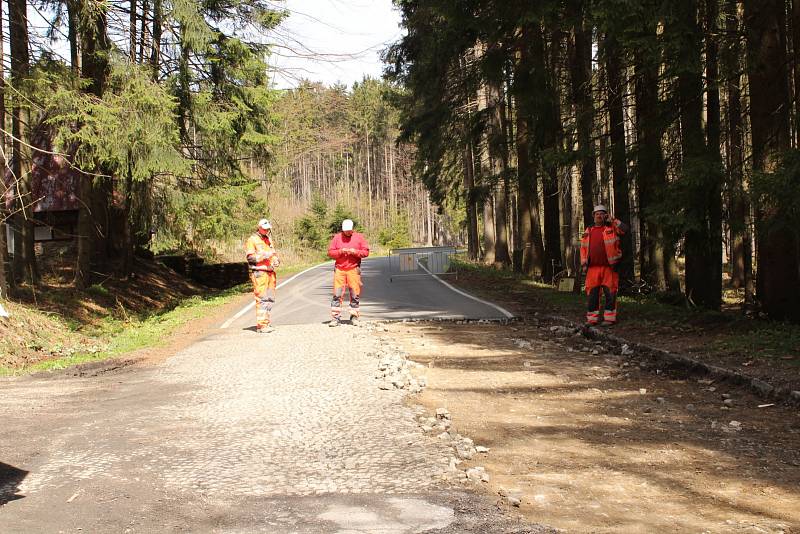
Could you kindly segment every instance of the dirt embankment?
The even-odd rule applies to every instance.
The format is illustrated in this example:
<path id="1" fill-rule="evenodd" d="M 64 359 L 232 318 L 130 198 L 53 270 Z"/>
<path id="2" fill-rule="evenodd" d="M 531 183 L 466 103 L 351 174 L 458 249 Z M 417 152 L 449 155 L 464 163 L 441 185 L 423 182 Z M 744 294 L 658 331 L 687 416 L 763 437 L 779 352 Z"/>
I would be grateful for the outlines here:
<path id="1" fill-rule="evenodd" d="M 136 265 L 135 275 L 128 280 L 110 276 L 85 290 L 75 289 L 70 282 L 70 277 L 55 268 L 47 269 L 42 284 L 34 288 L 24 286 L 12 301 L 4 303 L 10 314 L 10 318 L 0 319 L 0 367 L 22 368 L 41 361 L 82 352 L 98 352 L 103 350 L 105 342 L 111 333 L 109 321 L 123 323 L 167 311 L 187 297 L 207 293 L 207 289 L 180 276 L 159 263 L 139 260 Z"/>
<path id="2" fill-rule="evenodd" d="M 490 449 L 460 467 L 483 465 L 492 477 L 484 487 L 501 501 L 500 490 L 522 494 L 521 512 L 527 519 L 576 532 L 797 532 L 800 527 L 800 419 L 795 407 L 771 404 L 740 389 L 697 377 L 670 375 L 633 355 L 612 354 L 602 345 L 576 335 L 520 322 L 512 325 L 394 324 L 384 334 L 402 346 L 413 360 L 427 365 L 428 388 L 411 402 L 419 402 L 432 412 L 443 406 L 451 412 L 455 431 Z"/>

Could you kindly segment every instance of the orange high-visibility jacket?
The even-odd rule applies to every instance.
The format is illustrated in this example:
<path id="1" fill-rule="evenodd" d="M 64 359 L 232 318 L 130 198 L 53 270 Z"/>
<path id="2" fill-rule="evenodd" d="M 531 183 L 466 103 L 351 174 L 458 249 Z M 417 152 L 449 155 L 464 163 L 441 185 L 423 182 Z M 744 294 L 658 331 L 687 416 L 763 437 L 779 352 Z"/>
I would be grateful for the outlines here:
<path id="1" fill-rule="evenodd" d="M 603 234 L 605 249 L 609 265 L 614 265 L 620 261 L 622 257 L 621 243 L 620 236 L 624 235 L 627 230 L 627 226 L 618 219 L 614 219 L 611 223 L 604 226 Z M 590 227 L 587 227 L 581 239 L 580 252 L 582 266 L 588 265 L 589 259 Z"/>
<path id="2" fill-rule="evenodd" d="M 245 246 L 247 260 L 251 270 L 258 271 L 273 271 L 272 261 L 275 251 L 271 244 L 269 237 L 260 235 L 259 233 L 254 233 L 247 240 Z"/>

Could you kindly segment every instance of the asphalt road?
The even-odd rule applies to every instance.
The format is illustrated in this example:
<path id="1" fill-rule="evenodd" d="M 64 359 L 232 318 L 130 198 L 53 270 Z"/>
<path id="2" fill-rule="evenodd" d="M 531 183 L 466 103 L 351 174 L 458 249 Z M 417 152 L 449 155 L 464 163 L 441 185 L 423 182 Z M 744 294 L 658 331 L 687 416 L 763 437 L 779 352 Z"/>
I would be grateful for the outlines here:
<path id="1" fill-rule="evenodd" d="M 377 257 L 365 260 L 362 264 L 362 278 L 364 285 L 361 300 L 362 320 L 433 320 L 438 319 L 503 320 L 512 317 L 511 313 L 493 304 L 469 295 L 452 286 L 448 281 L 453 275 L 436 277 L 419 270 L 412 276 L 398 276 L 397 258 Z M 327 263 L 285 280 L 279 275 L 279 288 L 273 312 L 273 324 L 277 327 L 284 325 L 327 323 L 330 319 L 330 306 L 333 278 L 333 263 Z M 248 311 L 244 311 L 240 317 L 225 322 L 226 328 L 241 329 L 254 325 L 255 313 L 250 304 Z M 346 310 L 342 317 L 345 321 L 349 316 Z"/>

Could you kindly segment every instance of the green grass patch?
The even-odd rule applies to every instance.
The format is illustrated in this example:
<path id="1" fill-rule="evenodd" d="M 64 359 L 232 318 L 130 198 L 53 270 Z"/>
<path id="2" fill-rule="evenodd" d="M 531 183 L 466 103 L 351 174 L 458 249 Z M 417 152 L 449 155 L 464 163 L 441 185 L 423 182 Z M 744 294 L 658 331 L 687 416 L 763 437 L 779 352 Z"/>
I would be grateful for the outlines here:
<path id="1" fill-rule="evenodd" d="M 86 289 L 87 292 L 93 295 L 101 297 L 111 297 L 110 291 L 106 288 L 99 284 L 94 284 Z"/>
<path id="2" fill-rule="evenodd" d="M 584 309 L 586 302 L 585 292 L 564 292 L 556 290 L 552 285 L 534 280 L 522 274 L 507 270 L 499 270 L 490 266 L 458 258 L 452 261 L 454 267 L 461 273 L 481 280 L 482 284 L 476 289 L 488 292 L 503 293 L 513 296 L 526 293 L 531 296 L 531 301 L 572 312 L 579 312 Z M 635 317 L 637 321 L 672 324 L 713 324 L 729 322 L 731 317 L 720 312 L 692 309 L 659 301 L 659 295 L 651 294 L 636 297 L 621 295 L 619 301 L 626 317 Z"/>
<path id="3" fill-rule="evenodd" d="M 49 326 L 25 344 L 24 349 L 41 353 L 46 358 L 21 367 L 0 365 L 0 376 L 21 375 L 40 371 L 57 370 L 84 363 L 106 359 L 140 349 L 162 345 L 175 330 L 188 322 L 201 318 L 211 309 L 225 304 L 231 300 L 251 290 L 250 284 L 246 283 L 226 290 L 183 298 L 156 312 L 143 312 L 137 313 L 127 310 L 117 300 L 117 308 L 90 323 L 83 322 L 74 318 L 41 311 L 29 306 L 15 305 L 15 316 L 20 317 L 32 325 L 39 324 L 46 316 Z M 320 263 L 313 261 L 282 266 L 278 273 L 279 282 Z M 51 300 L 57 301 L 65 307 L 76 305 L 81 299 L 80 293 L 65 294 L 51 294 Z M 105 286 L 93 285 L 85 291 L 90 295 L 109 299 L 114 303 L 114 296 Z M 5 350 L 0 342 L 0 351 Z"/>
<path id="4" fill-rule="evenodd" d="M 170 309 L 142 317 L 130 317 L 126 320 L 109 317 L 104 318 L 99 325 L 91 327 L 90 332 L 83 332 L 92 340 L 92 345 L 85 350 L 65 350 L 65 355 L 43 360 L 21 368 L 15 368 L 0 366 L 0 376 L 18 375 L 41 371 L 57 370 L 88 362 L 106 359 L 139 349 L 161 345 L 176 329 L 189 321 L 202 317 L 209 309 L 226 303 L 242 294 L 249 288 L 245 284 L 207 296 L 194 296 L 183 300 Z M 55 352 L 59 352 L 58 347 L 51 347 Z M 63 325 L 71 329 L 74 325 Z M 30 347 L 38 349 L 43 347 Z"/>
<path id="5" fill-rule="evenodd" d="M 739 353 L 753 357 L 777 359 L 785 359 L 789 365 L 800 367 L 800 326 L 784 323 L 771 323 L 759 320 L 737 322 L 731 329 L 731 332 L 723 338 L 714 341 L 711 348 L 726 353 Z"/>

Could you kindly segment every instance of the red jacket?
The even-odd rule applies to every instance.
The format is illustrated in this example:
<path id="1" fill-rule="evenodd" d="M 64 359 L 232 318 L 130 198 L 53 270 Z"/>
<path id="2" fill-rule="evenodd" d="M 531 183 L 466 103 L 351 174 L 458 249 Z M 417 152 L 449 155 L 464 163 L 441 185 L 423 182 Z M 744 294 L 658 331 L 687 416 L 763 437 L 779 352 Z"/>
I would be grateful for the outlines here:
<path id="1" fill-rule="evenodd" d="M 351 270 L 360 266 L 362 258 L 369 257 L 369 247 L 367 242 L 362 234 L 355 232 L 349 237 L 340 232 L 333 237 L 328 248 L 328 256 L 335 260 L 335 268 L 341 270 Z M 343 253 L 341 249 L 355 249 L 355 253 Z"/>

